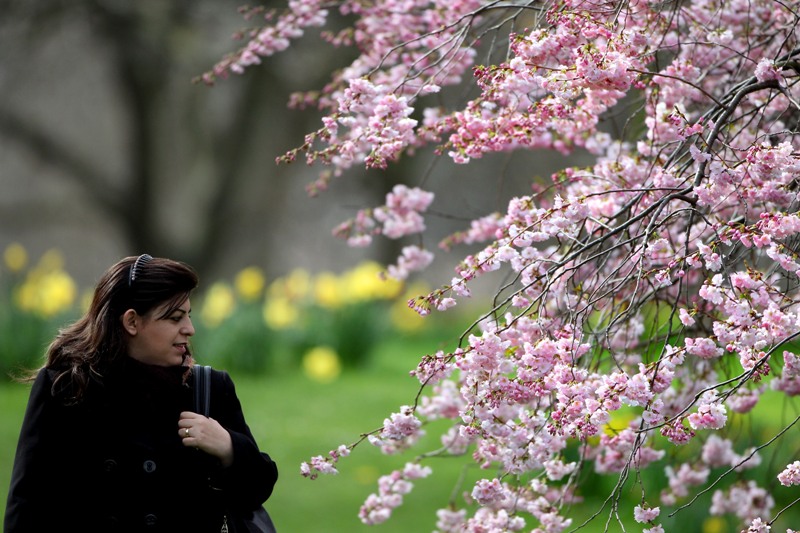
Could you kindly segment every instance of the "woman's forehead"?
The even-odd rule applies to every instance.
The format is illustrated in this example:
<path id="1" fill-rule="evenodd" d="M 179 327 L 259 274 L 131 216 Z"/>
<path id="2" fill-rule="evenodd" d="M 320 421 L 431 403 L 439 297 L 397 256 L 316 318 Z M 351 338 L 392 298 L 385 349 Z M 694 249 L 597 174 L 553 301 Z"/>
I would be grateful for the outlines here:
<path id="1" fill-rule="evenodd" d="M 188 314 L 191 310 L 190 299 L 188 295 L 183 297 L 165 301 L 153 308 L 148 314 L 158 317 L 170 314 L 176 311 L 181 311 Z"/>

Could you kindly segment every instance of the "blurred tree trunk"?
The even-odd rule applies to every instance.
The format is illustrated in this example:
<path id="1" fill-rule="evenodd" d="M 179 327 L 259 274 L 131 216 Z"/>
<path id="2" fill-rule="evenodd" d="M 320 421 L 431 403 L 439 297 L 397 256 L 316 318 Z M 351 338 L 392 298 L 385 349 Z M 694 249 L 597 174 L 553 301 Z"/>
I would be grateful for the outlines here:
<path id="1" fill-rule="evenodd" d="M 284 102 L 288 89 L 266 68 L 254 69 L 244 76 L 228 81 L 223 89 L 191 84 L 191 76 L 198 75 L 218 58 L 213 47 L 206 46 L 199 20 L 210 12 L 225 10 L 236 16 L 236 3 L 210 6 L 210 2 L 145 0 L 133 2 L 106 0 L 85 0 L 69 3 L 52 0 L 33 3 L 7 0 L 0 2 L 0 9 L 14 25 L 23 26 L 26 40 L 33 42 L 48 38 L 47 28 L 58 24 L 82 22 L 89 29 L 92 41 L 110 58 L 113 92 L 123 111 L 124 165 L 119 165 L 121 175 L 110 175 L 100 163 L 105 154 L 89 157 L 76 151 L 68 138 L 43 124 L 39 124 L 20 109 L 0 98 L 0 137 L 24 148 L 35 159 L 55 168 L 82 189 L 90 200 L 124 236 L 131 253 L 147 252 L 186 260 L 202 272 L 214 268 L 224 254 L 224 244 L 239 216 L 237 204 L 249 180 L 266 178 L 264 160 L 253 166 L 253 157 L 274 159 L 275 154 L 264 153 L 263 127 L 276 97 Z M 278 129 L 285 135 L 300 139 L 307 126 L 297 119 Z M 269 185 L 270 201 L 280 203 L 286 192 L 286 180 L 275 180 Z M 182 64 L 191 53 L 200 57 L 190 64 Z M 7 71 L 14 54 L 6 48 Z M 185 232 L 173 231 L 175 225 L 189 227 Z M 194 38 L 198 50 L 187 50 Z M 23 55 L 14 60 L 18 65 L 26 62 Z M 212 107 L 223 108 L 222 112 L 212 112 Z"/>

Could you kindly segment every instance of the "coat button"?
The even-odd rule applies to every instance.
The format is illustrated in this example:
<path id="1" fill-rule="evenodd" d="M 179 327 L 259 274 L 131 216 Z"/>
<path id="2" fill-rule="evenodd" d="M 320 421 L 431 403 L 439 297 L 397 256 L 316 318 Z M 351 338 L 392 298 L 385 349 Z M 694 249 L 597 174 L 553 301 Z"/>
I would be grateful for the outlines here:
<path id="1" fill-rule="evenodd" d="M 153 473 L 156 469 L 156 464 L 154 461 L 150 460 L 146 460 L 143 464 L 143 468 L 146 473 Z"/>
<path id="2" fill-rule="evenodd" d="M 110 473 L 114 471 L 116 469 L 117 465 L 116 461 L 112 459 L 106 459 L 103 464 L 103 468 L 106 473 Z"/>
<path id="3" fill-rule="evenodd" d="M 158 517 L 154 514 L 149 514 L 144 517 L 145 525 L 149 527 L 155 527 L 158 521 Z"/>

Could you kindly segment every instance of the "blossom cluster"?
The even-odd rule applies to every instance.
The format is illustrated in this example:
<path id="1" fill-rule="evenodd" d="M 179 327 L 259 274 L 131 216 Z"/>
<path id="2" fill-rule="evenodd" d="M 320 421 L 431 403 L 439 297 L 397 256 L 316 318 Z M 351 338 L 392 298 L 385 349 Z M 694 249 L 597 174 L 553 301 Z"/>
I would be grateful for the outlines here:
<path id="1" fill-rule="evenodd" d="M 350 453 L 352 447 L 344 445 L 340 445 L 337 449 L 329 452 L 327 457 L 320 455 L 311 458 L 309 462 L 305 462 L 301 463 L 300 470 L 302 476 L 312 479 L 316 478 L 321 474 L 339 474 L 335 466 L 339 459 L 343 457 L 347 457 Z"/>
<path id="2" fill-rule="evenodd" d="M 413 481 L 427 477 L 431 474 L 432 470 L 428 467 L 423 467 L 416 463 L 407 463 L 403 469 L 381 477 L 378 482 L 379 492 L 369 496 L 359 511 L 359 516 L 365 524 L 378 524 L 387 520 L 391 515 L 392 510 L 402 504 L 404 495 L 409 493 L 413 488 Z"/>
<path id="3" fill-rule="evenodd" d="M 328 10 L 324 9 L 325 2 L 318 0 L 289 0 L 289 5 L 286 11 L 279 14 L 270 11 L 263 16 L 272 23 L 252 30 L 249 34 L 245 45 L 236 52 L 228 55 L 211 70 L 202 76 L 202 80 L 206 83 L 211 84 L 218 78 L 225 78 L 229 72 L 240 74 L 247 68 L 261 63 L 261 58 L 273 55 L 286 49 L 290 46 L 291 40 L 302 37 L 306 28 L 324 26 L 328 16 Z M 248 18 L 256 14 L 255 10 L 246 12 Z"/>
<path id="4" fill-rule="evenodd" d="M 412 446 L 424 433 L 422 429 L 422 423 L 416 415 L 411 406 L 402 406 L 400 412 L 392 414 L 389 418 L 385 419 L 379 435 L 369 435 L 368 439 L 373 445 L 381 448 L 384 453 L 389 454 L 397 453 Z"/>
<path id="5" fill-rule="evenodd" d="M 762 405 L 768 394 L 792 397 L 800 393 L 800 364 L 793 341 L 800 335 L 800 186 L 797 4 L 750 0 L 661 3 L 642 1 L 611 3 L 559 0 L 532 9 L 528 2 L 381 0 L 368 3 L 346 0 L 335 5 L 355 19 L 351 30 L 330 38 L 335 46 L 353 45 L 362 52 L 352 64 L 337 73 L 315 101 L 326 114 L 319 129 L 285 159 L 304 153 L 308 162 L 326 164 L 327 176 L 340 175 L 355 164 L 381 168 L 421 146 L 436 143 L 438 152 L 463 165 L 491 153 L 543 149 L 569 154 L 579 149 L 594 155 L 593 165 L 563 169 L 531 194 L 509 198 L 503 211 L 480 214 L 467 228 L 441 241 L 442 250 L 467 249 L 450 282 L 408 304 L 421 314 L 449 309 L 470 296 L 477 280 L 500 275 L 502 286 L 454 350 L 423 357 L 414 373 L 423 391 L 417 403 L 400 408 L 369 441 L 389 454 L 416 446 L 427 422 L 448 420 L 440 453 L 468 458 L 486 473 L 463 498 L 437 513 L 439 531 L 562 531 L 572 524 L 568 504 L 578 501 L 584 476 L 614 476 L 619 480 L 609 502 L 634 483 L 642 501 L 623 512 L 653 533 L 663 531 L 667 518 L 711 492 L 706 514 L 732 516 L 746 532 L 775 528 L 777 492 L 750 474 L 763 467 L 760 450 L 784 437 L 786 430 L 761 446 L 736 446 L 739 422 Z M 364 209 L 335 231 L 353 246 L 365 246 L 378 236 L 399 240 L 426 234 L 423 215 L 437 198 L 420 188 L 398 184 L 382 205 Z M 382 522 L 401 501 L 409 474 L 393 473 L 361 509 L 366 523 Z M 500 29 L 516 18 L 497 64 L 474 65 L 479 37 Z M 418 244 L 404 248 L 390 273 L 400 279 L 433 263 L 432 253 Z M 469 99 L 449 108 L 431 96 L 453 86 L 472 89 Z M 306 27 L 317 19 L 302 17 L 317 2 L 297 0 L 288 19 Z M 618 113 L 630 115 L 623 134 L 613 137 L 603 122 Z M 797 464 L 787 459 L 777 481 L 788 486 L 800 481 Z M 335 459 L 329 456 L 305 468 L 308 473 L 330 471 Z M 657 472 L 655 487 L 632 471 Z M 472 82 L 462 75 L 472 66 Z M 629 423 L 613 426 L 624 415 Z"/>
<path id="6" fill-rule="evenodd" d="M 335 236 L 346 239 L 351 246 L 366 246 L 370 244 L 374 235 L 382 235 L 391 239 L 398 239 L 405 236 L 424 232 L 426 228 L 423 215 L 435 198 L 433 193 L 416 188 L 410 188 L 401 184 L 394 186 L 392 191 L 386 195 L 386 204 L 378 208 L 360 210 L 356 217 L 339 225 L 334 231 Z M 430 264 L 433 255 L 428 251 L 410 247 L 405 249 L 393 272 L 398 279 L 405 279 L 409 270 L 422 270 Z"/>

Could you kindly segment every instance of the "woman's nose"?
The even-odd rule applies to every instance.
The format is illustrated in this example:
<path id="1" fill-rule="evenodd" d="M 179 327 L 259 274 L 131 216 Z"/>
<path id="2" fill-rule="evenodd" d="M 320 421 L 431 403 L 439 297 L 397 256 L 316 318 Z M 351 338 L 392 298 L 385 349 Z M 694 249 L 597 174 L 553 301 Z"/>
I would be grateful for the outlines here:
<path id="1" fill-rule="evenodd" d="M 189 318 L 187 323 L 184 327 L 182 333 L 185 335 L 189 336 L 193 336 L 195 333 L 195 329 L 191 320 Z"/>

